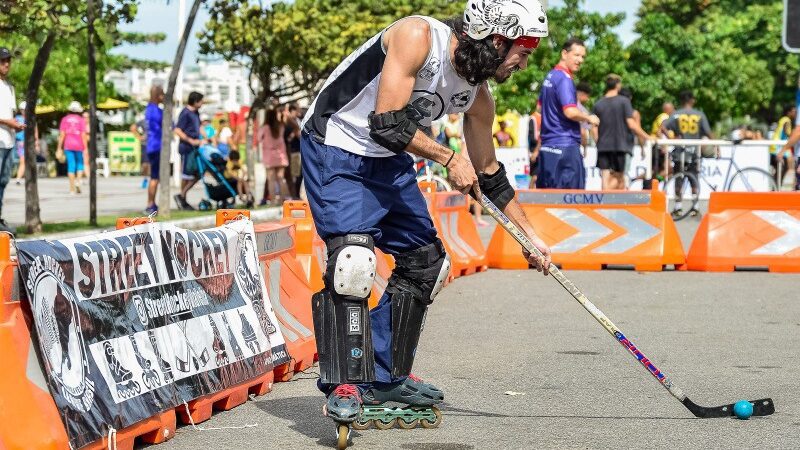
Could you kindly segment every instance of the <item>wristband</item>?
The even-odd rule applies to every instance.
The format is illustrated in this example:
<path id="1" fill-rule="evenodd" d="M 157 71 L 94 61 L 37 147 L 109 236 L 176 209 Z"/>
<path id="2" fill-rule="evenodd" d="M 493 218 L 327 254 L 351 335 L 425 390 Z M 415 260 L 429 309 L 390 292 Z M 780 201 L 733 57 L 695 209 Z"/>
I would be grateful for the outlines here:
<path id="1" fill-rule="evenodd" d="M 453 150 L 452 153 L 450 157 L 446 163 L 444 165 L 445 168 L 450 168 L 448 167 L 450 163 L 453 159 L 456 154 L 455 150 L 454 152 Z"/>

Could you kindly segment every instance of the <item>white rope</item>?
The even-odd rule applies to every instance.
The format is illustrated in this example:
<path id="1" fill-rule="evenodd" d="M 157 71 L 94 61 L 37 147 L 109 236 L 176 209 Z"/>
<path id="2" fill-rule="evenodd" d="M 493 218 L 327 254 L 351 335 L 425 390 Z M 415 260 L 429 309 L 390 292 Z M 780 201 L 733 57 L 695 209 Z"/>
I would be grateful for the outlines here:
<path id="1" fill-rule="evenodd" d="M 114 427 L 109 427 L 108 434 L 107 442 L 108 446 L 108 450 L 116 450 L 117 448 L 117 431 Z"/>
<path id="2" fill-rule="evenodd" d="M 247 424 L 240 426 L 209 427 L 200 427 L 195 424 L 192 418 L 188 405 L 189 404 L 185 401 L 183 401 L 186 411 L 188 418 L 192 427 L 196 431 L 205 431 L 226 430 L 230 430 L 251 428 L 258 427 L 258 424 Z"/>

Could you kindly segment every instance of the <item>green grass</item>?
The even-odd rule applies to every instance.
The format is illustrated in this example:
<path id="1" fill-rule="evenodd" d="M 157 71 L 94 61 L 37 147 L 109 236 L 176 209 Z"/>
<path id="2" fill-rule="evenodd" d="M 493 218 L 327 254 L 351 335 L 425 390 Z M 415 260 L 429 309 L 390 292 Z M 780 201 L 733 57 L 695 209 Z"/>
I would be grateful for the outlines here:
<path id="1" fill-rule="evenodd" d="M 88 219 L 84 220 L 54 223 L 44 223 L 42 233 L 26 234 L 20 231 L 16 234 L 20 237 L 32 237 L 43 236 L 48 234 L 92 230 L 102 230 L 116 227 L 116 220 L 121 217 L 142 217 L 142 211 L 133 211 L 128 214 L 124 214 L 112 216 L 98 216 L 98 226 L 94 227 L 90 225 Z M 176 211 L 171 211 L 171 216 L 170 220 L 176 220 L 207 216 L 214 216 L 217 211 Z M 155 221 L 159 220 L 157 215 Z"/>

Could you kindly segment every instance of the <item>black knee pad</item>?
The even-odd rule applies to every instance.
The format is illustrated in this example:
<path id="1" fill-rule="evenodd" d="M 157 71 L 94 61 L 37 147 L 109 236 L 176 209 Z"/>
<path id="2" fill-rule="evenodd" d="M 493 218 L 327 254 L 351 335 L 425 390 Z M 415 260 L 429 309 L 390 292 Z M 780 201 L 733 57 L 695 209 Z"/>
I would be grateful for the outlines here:
<path id="1" fill-rule="evenodd" d="M 376 262 L 372 238 L 368 235 L 348 235 L 329 239 L 326 243 L 328 247 L 328 262 L 324 279 L 326 288 L 312 297 L 312 310 L 320 367 L 321 382 L 337 384 L 357 382 L 368 382 L 374 380 L 374 355 L 368 306 L 367 302 L 375 276 Z"/>
<path id="2" fill-rule="evenodd" d="M 438 238 L 435 243 L 395 257 L 396 267 L 390 279 L 386 290 L 392 297 L 392 377 L 406 376 L 410 373 L 413 363 L 415 351 L 424 325 L 427 309 L 443 286 L 450 272 L 450 260 Z"/>

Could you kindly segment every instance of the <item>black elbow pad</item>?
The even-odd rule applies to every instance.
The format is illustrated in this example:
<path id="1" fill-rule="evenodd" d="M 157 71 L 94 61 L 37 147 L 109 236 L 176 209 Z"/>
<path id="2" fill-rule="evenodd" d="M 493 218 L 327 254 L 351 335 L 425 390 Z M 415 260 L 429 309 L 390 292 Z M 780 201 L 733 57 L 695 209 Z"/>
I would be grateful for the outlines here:
<path id="1" fill-rule="evenodd" d="M 402 153 L 410 143 L 418 128 L 418 124 L 410 118 L 406 107 L 402 110 L 389 111 L 381 114 L 369 113 L 368 120 L 370 130 L 369 136 L 380 145 L 395 153 Z"/>
<path id="2" fill-rule="evenodd" d="M 478 174 L 478 180 L 481 191 L 502 211 L 515 197 L 515 192 L 508 180 L 505 168 L 503 164 L 499 163 L 500 167 L 498 171 L 490 175 L 483 173 Z"/>

